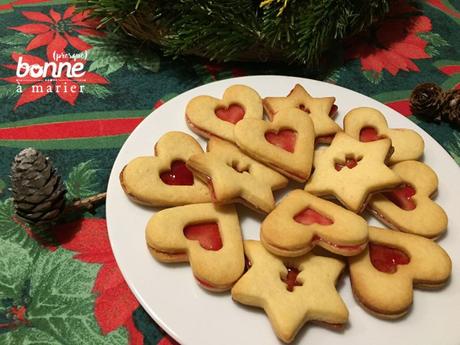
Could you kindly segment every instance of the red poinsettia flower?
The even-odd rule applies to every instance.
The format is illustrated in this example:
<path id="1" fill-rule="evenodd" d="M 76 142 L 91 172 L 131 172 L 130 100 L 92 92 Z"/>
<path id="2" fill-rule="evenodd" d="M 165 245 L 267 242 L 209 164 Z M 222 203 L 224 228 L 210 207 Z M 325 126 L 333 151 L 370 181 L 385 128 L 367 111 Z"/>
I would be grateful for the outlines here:
<path id="1" fill-rule="evenodd" d="M 55 51 L 59 53 L 64 51 L 69 44 L 79 51 L 84 51 L 93 47 L 78 37 L 78 35 L 89 36 L 102 36 L 105 34 L 96 29 L 99 24 L 98 20 L 89 17 L 90 12 L 86 11 L 75 13 L 75 6 L 69 6 L 63 14 L 51 9 L 48 15 L 41 12 L 23 11 L 21 14 L 35 23 L 26 24 L 9 28 L 23 33 L 37 35 L 27 44 L 26 51 L 30 51 L 43 46 L 47 46 L 47 56 L 49 60 Z"/>
<path id="2" fill-rule="evenodd" d="M 24 55 L 13 52 L 12 57 L 16 64 L 8 64 L 3 66 L 11 70 L 18 71 L 17 67 L 20 60 L 24 63 L 37 69 L 44 69 L 43 75 L 35 77 L 31 76 L 32 72 L 25 76 L 13 76 L 0 79 L 26 88 L 22 90 L 21 95 L 16 104 L 15 109 L 23 105 L 37 100 L 44 97 L 49 93 L 56 93 L 58 97 L 72 105 L 74 105 L 81 92 L 84 92 L 84 87 L 81 87 L 82 84 L 109 84 L 108 80 L 98 74 L 91 72 L 81 72 L 82 76 L 77 78 L 75 77 L 68 77 L 68 71 L 73 69 L 75 64 L 83 64 L 84 66 L 85 61 L 80 59 L 73 59 L 65 56 L 60 58 L 57 54 L 52 54 L 50 61 L 56 64 L 65 63 L 62 68 L 61 75 L 56 77 L 52 75 L 53 69 L 50 67 L 46 69 L 44 67 L 47 62 L 39 57 L 31 55 Z M 20 68 L 19 72 L 27 73 L 25 70 Z"/>
<path id="3" fill-rule="evenodd" d="M 393 75 L 397 74 L 399 70 L 410 71 L 419 71 L 419 67 L 411 60 L 430 58 L 431 56 L 424 51 L 428 43 L 417 35 L 420 33 L 429 32 L 432 28 L 431 21 L 428 17 L 421 15 L 419 10 L 409 5 L 404 1 L 395 1 L 386 18 L 379 24 L 347 42 L 346 56 L 349 58 L 359 58 L 364 71 L 373 71 L 380 73 L 385 69 Z"/>

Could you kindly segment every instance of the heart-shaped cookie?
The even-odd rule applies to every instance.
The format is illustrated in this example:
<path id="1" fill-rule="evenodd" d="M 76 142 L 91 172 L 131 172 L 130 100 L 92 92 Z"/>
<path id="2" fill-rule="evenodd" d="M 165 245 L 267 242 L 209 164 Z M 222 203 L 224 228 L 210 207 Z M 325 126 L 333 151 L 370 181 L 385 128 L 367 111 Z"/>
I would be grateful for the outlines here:
<path id="1" fill-rule="evenodd" d="M 354 295 L 363 307 L 378 317 L 389 319 L 399 318 L 407 312 L 413 300 L 413 287 L 435 288 L 444 285 L 449 278 L 451 271 L 451 261 L 447 253 L 436 243 L 428 239 L 418 236 L 380 228 L 369 227 L 369 247 L 359 255 L 348 258 L 350 265 L 349 271 Z"/>
<path id="2" fill-rule="evenodd" d="M 312 163 L 315 136 L 312 122 L 310 117 L 304 115 L 301 110 L 294 108 L 280 110 L 272 122 L 254 119 L 242 119 L 235 127 L 235 138 L 238 145 L 242 150 L 252 157 L 264 163 L 285 175 L 297 181 L 302 182 L 306 181 L 310 174 Z"/>
<path id="3" fill-rule="evenodd" d="M 123 169 L 120 174 L 120 182 L 126 194 L 134 201 L 138 203 L 150 206 L 173 206 L 210 201 L 211 197 L 207 187 L 202 181 L 194 177 L 191 171 L 187 168 L 186 163 L 190 156 L 197 153 L 204 152 L 196 140 L 189 135 L 181 132 L 168 132 L 159 139 L 155 146 L 155 156 L 150 156 L 138 157 L 129 162 Z"/>
<path id="4" fill-rule="evenodd" d="M 332 119 L 337 113 L 337 107 L 334 103 L 335 101 L 335 97 L 330 97 L 316 98 L 311 96 L 300 84 L 296 84 L 287 97 L 267 97 L 263 99 L 263 105 L 270 119 L 273 120 L 279 111 L 286 108 L 296 108 L 301 110 L 303 114 L 307 114 L 312 120 L 314 127 L 317 143 L 330 143 L 337 132 L 341 130 L 337 123 Z"/>
<path id="5" fill-rule="evenodd" d="M 146 228 L 146 240 L 152 255 L 161 262 L 185 262 L 189 261 L 194 275 L 198 283 L 203 287 L 212 291 L 221 291 L 228 290 L 243 272 L 245 263 L 242 237 L 237 213 L 233 205 L 220 206 L 208 203 L 176 207 L 163 210 L 155 214 L 149 221 Z"/>
<path id="6" fill-rule="evenodd" d="M 391 139 L 392 144 L 394 151 L 389 160 L 389 164 L 393 164 L 401 161 L 410 160 L 415 160 L 421 157 L 424 151 L 424 142 L 421 136 L 416 132 L 410 129 L 390 129 L 384 116 L 381 112 L 373 108 L 361 107 L 354 109 L 347 113 L 344 119 L 344 131 L 349 135 L 363 142 L 368 142 L 387 138 Z"/>
<path id="7" fill-rule="evenodd" d="M 263 115 L 263 110 L 262 101 L 258 93 L 251 88 L 243 85 L 233 85 L 225 90 L 222 100 L 209 96 L 198 96 L 194 98 L 187 104 L 186 111 L 186 121 L 191 130 L 207 138 L 218 137 L 234 143 L 234 138 L 233 131 L 234 125 L 243 119 L 251 118 L 258 119 L 262 119 Z"/>
<path id="8" fill-rule="evenodd" d="M 260 239 L 265 248 L 276 255 L 292 257 L 302 255 L 310 251 L 316 244 L 327 250 L 340 255 L 348 256 L 357 254 L 365 248 L 367 243 L 368 229 L 367 222 L 361 217 L 329 201 L 314 196 L 302 190 L 294 190 L 287 195 L 265 219 L 261 226 Z"/>
<path id="9" fill-rule="evenodd" d="M 212 201 L 218 203 L 228 203 L 239 202 L 257 211 L 268 213 L 275 207 L 275 202 L 273 194 L 273 190 L 279 189 L 287 185 L 288 181 L 284 176 L 249 157 L 240 151 L 235 145 L 220 139 L 214 138 L 209 140 L 206 153 L 198 154 L 191 156 L 187 163 L 190 169 L 194 171 L 195 175 L 207 183 L 211 192 Z"/>
<path id="10" fill-rule="evenodd" d="M 418 235 L 433 239 L 438 237 L 446 230 L 448 221 L 447 215 L 441 207 L 429 197 L 437 191 L 438 181 L 436 173 L 427 165 L 421 162 L 415 161 L 405 161 L 396 164 L 390 168 L 401 177 L 404 183 L 402 187 L 383 193 L 379 193 L 372 196 L 368 205 L 368 208 L 373 214 L 390 227 L 401 231 Z"/>

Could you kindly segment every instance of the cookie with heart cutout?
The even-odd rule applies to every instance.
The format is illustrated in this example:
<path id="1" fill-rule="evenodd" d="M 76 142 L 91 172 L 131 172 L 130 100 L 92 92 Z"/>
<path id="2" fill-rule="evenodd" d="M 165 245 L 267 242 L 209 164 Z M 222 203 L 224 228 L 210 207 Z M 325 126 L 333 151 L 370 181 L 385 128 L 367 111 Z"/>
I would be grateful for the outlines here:
<path id="1" fill-rule="evenodd" d="M 429 239 L 414 235 L 381 228 L 369 227 L 369 247 L 359 255 L 348 258 L 351 283 L 354 295 L 358 302 L 367 310 L 374 315 L 386 319 L 396 319 L 405 315 L 413 302 L 413 287 L 433 289 L 441 287 L 447 283 L 451 273 L 451 261 L 447 253 L 436 243 Z"/>
<path id="2" fill-rule="evenodd" d="M 383 193 L 379 193 L 372 196 L 368 205 L 368 209 L 378 218 L 389 227 L 401 231 L 434 239 L 440 236 L 446 231 L 448 222 L 448 217 L 442 208 L 430 198 L 436 192 L 438 184 L 438 179 L 436 173 L 427 165 L 421 162 L 415 161 L 406 161 L 394 164 L 391 168 L 396 174 L 402 178 L 404 184 L 399 188 Z"/>
<path id="3" fill-rule="evenodd" d="M 189 262 L 194 276 L 200 286 L 208 290 L 216 292 L 228 290 L 243 273 L 245 264 L 242 235 L 236 210 L 233 205 L 220 206 L 210 203 L 202 203 L 165 209 L 152 216 L 146 227 L 146 241 L 152 255 L 158 260 L 165 263 L 182 262 Z"/>
<path id="4" fill-rule="evenodd" d="M 356 213 L 362 212 L 367 204 L 369 196 L 373 193 L 394 188 L 402 184 L 402 179 L 385 164 L 387 158 L 391 153 L 391 141 L 387 138 L 373 142 L 363 143 L 340 131 L 335 137 L 330 146 L 325 149 L 316 151 L 314 159 L 314 172 L 305 187 L 306 191 L 318 196 L 334 196 L 347 208 Z"/>
<path id="5" fill-rule="evenodd" d="M 233 85 L 226 89 L 221 100 L 210 96 L 198 96 L 189 101 L 186 107 L 186 121 L 190 129 L 196 133 L 206 138 L 217 137 L 234 143 L 234 136 L 233 131 L 235 124 L 244 119 L 250 118 L 259 119 L 263 119 L 263 109 L 261 97 L 254 89 L 244 85 Z"/>
<path id="6" fill-rule="evenodd" d="M 233 287 L 231 291 L 233 299 L 242 304 L 262 308 L 266 313 L 277 336 L 286 343 L 292 342 L 299 331 L 308 321 L 338 329 L 348 322 L 348 312 L 347 308 L 337 291 L 335 285 L 345 265 L 338 259 L 316 255 L 312 253 L 296 258 L 281 258 L 270 253 L 257 241 L 245 241 L 244 246 L 249 268 Z"/>
<path id="7" fill-rule="evenodd" d="M 132 160 L 124 167 L 119 176 L 120 182 L 123 189 L 130 199 L 138 203 L 149 206 L 172 206 L 211 201 L 211 196 L 205 183 L 194 177 L 192 172 L 187 168 L 185 162 L 194 154 L 203 152 L 202 148 L 195 139 L 186 133 L 173 131 L 165 134 L 159 139 L 155 146 L 155 152 L 154 156 L 148 156 L 138 157 Z"/>
<path id="8" fill-rule="evenodd" d="M 266 213 L 270 212 L 275 206 L 273 191 L 283 188 L 287 185 L 288 181 L 285 177 L 244 154 L 234 145 L 221 139 L 213 138 L 209 140 L 206 153 L 195 154 L 187 161 L 187 165 L 194 174 L 208 184 L 213 202 L 222 204 L 239 202 L 259 212 Z"/>
<path id="9" fill-rule="evenodd" d="M 265 248 L 274 254 L 282 256 L 293 257 L 305 254 L 317 245 L 333 253 L 345 256 L 355 255 L 364 250 L 367 244 L 368 232 L 368 226 L 366 220 L 352 212 L 341 207 L 329 201 L 322 199 L 302 190 L 294 190 L 287 195 L 265 219 L 261 225 L 260 239 Z"/>
<path id="10" fill-rule="evenodd" d="M 424 142 L 421 136 L 413 130 L 409 129 L 390 129 L 384 115 L 376 109 L 367 107 L 361 107 L 350 110 L 344 118 L 344 131 L 350 136 L 363 142 L 369 142 L 386 138 L 390 138 L 394 150 L 388 162 L 392 164 L 402 161 L 409 160 L 417 160 L 423 155 L 424 149 Z"/>
<path id="11" fill-rule="evenodd" d="M 337 113 L 338 108 L 334 103 L 335 101 L 335 97 L 328 97 L 316 98 L 311 96 L 300 84 L 296 84 L 295 86 L 286 97 L 267 97 L 263 99 L 263 106 L 271 121 L 275 118 L 277 113 L 281 110 L 287 108 L 295 108 L 299 109 L 305 114 L 309 115 L 313 122 L 317 143 L 330 143 L 337 132 L 341 131 L 341 127 L 332 119 Z"/>
<path id="12" fill-rule="evenodd" d="M 253 158 L 262 162 L 288 177 L 300 182 L 305 182 L 310 175 L 313 157 L 315 135 L 311 119 L 303 114 L 301 110 L 293 108 L 280 110 L 272 122 L 262 120 L 252 119 L 244 119 L 237 124 L 234 131 L 236 142 L 241 149 Z"/>

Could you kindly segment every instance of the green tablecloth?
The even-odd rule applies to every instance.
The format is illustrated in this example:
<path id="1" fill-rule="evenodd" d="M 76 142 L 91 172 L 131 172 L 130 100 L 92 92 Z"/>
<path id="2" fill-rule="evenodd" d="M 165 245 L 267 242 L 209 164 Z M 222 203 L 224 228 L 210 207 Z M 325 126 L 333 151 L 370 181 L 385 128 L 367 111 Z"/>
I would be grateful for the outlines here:
<path id="1" fill-rule="evenodd" d="M 60 225 L 51 233 L 38 235 L 14 216 L 8 188 L 10 161 L 24 147 L 33 146 L 48 154 L 66 181 L 69 198 L 85 197 L 105 190 L 111 167 L 119 149 L 129 134 L 146 115 L 172 97 L 194 87 L 215 80 L 250 74 L 280 74 L 311 77 L 311 71 L 301 67 L 250 63 L 216 64 L 193 58 L 173 59 L 162 56 L 145 46 L 127 49 L 112 37 L 95 30 L 95 21 L 85 21 L 86 14 L 78 14 L 64 1 L 51 2 L 39 0 L 0 0 L 0 144 L 0 344 L 11 344 L 168 344 L 172 342 L 143 310 L 126 285 L 114 261 L 107 235 L 104 207 L 100 207 L 95 214 L 85 214 L 83 219 Z M 430 81 L 437 82 L 445 88 L 460 88 L 460 1 L 431 0 L 418 5 L 396 0 L 387 19 L 366 34 L 349 41 L 337 48 L 337 54 L 346 58 L 346 63 L 330 73 L 312 76 L 361 92 L 383 102 L 411 119 L 433 136 L 460 165 L 460 133 L 447 124 L 428 123 L 411 116 L 408 101 L 409 93 L 419 82 Z M 17 77 L 17 63 L 43 64 L 56 58 L 54 51 L 72 53 L 86 52 L 85 78 L 48 81 L 41 77 Z"/>

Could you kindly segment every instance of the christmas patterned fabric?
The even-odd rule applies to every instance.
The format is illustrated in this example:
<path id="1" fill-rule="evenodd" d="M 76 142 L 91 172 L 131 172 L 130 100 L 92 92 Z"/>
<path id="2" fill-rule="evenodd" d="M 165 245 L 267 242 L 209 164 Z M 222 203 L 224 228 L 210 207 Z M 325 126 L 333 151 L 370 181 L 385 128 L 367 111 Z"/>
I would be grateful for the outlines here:
<path id="1" fill-rule="evenodd" d="M 460 83 L 460 3 L 450 0 L 431 0 L 416 4 L 409 1 L 393 1 L 389 14 L 371 30 L 346 40 L 342 46 L 337 46 L 335 53 L 344 57 L 344 64 L 326 73 L 315 74 L 306 67 L 271 64 L 238 63 L 216 64 L 195 58 L 180 58 L 176 60 L 162 56 L 151 48 L 103 31 L 98 20 L 92 18 L 88 12 L 80 12 L 64 1 L 27 0 L 0 1 L 0 263 L 0 344 L 175 344 L 146 313 L 127 286 L 115 262 L 108 238 L 104 207 L 99 207 L 95 214 L 87 213 L 81 218 L 64 217 L 52 231 L 45 231 L 36 225 L 29 225 L 16 215 L 11 188 L 11 161 L 24 148 L 34 147 L 52 158 L 53 166 L 62 178 L 61 195 L 69 201 L 90 196 L 105 191 L 111 167 L 120 148 L 130 133 L 151 111 L 178 94 L 205 83 L 236 76 L 262 74 L 281 74 L 320 79 L 349 88 L 381 101 L 416 123 L 437 140 L 460 165 L 459 92 Z M 410 94 L 417 85 L 427 82 L 436 83 L 445 91 L 450 102 L 439 110 L 445 121 L 437 122 L 411 115 Z M 60 67 L 64 78 L 53 78 L 53 68 Z"/>

